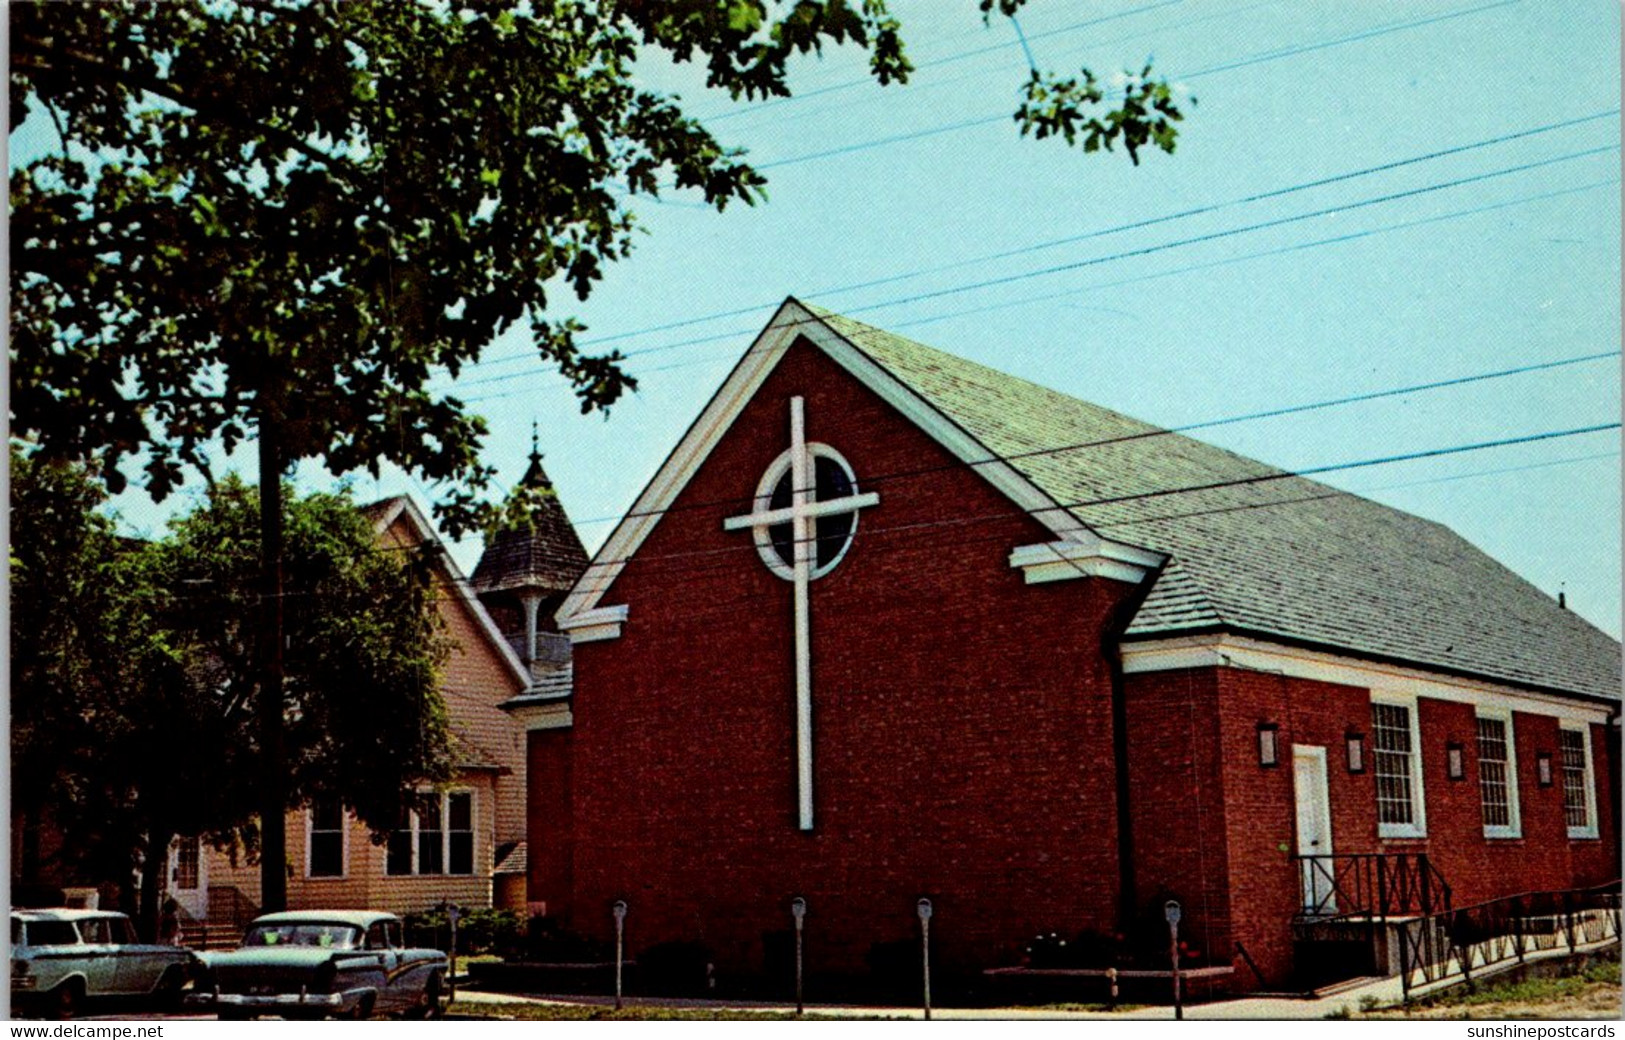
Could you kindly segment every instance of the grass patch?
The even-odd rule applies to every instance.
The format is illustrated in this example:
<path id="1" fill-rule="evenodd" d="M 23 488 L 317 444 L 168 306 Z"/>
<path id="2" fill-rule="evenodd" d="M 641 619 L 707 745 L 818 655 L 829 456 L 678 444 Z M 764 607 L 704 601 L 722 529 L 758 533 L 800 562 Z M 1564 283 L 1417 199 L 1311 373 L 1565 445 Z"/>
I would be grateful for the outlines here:
<path id="1" fill-rule="evenodd" d="M 1024 1006 L 1022 1010 L 1035 1010 L 1041 1012 L 1072 1013 L 1114 1013 L 1138 1010 L 1149 1005 L 1119 1002 L 1115 1005 L 1104 1003 L 1060 1002 L 1028 1008 Z"/>
<path id="2" fill-rule="evenodd" d="M 449 1015 L 464 1018 L 523 1021 L 794 1021 L 799 1017 L 790 1012 L 760 1012 L 730 1009 L 710 1009 L 678 1008 L 628 1005 L 617 1011 L 611 1007 L 571 1004 L 544 1004 L 525 1002 L 481 1002 L 454 1002 L 447 1011 Z M 800 1018 L 834 1020 L 831 1016 L 808 1013 Z M 886 1016 L 874 1015 L 866 1018 L 880 1019 Z"/>
<path id="3" fill-rule="evenodd" d="M 1467 1007 L 1500 1003 L 1536 1004 L 1556 1002 L 1580 997 L 1599 984 L 1609 985 L 1617 989 L 1621 982 L 1621 968 L 1619 962 L 1599 962 L 1591 965 L 1578 974 L 1554 978 L 1542 978 L 1479 987 L 1475 992 L 1457 991 L 1417 1002 L 1420 1007 Z"/>
<path id="4" fill-rule="evenodd" d="M 1620 1005 L 1621 967 L 1618 961 L 1599 961 L 1571 975 L 1483 985 L 1470 992 L 1462 988 L 1418 1000 L 1407 1010 L 1400 1005 L 1368 1009 L 1362 1004 L 1360 1017 L 1381 1018 L 1591 1018 L 1616 1016 Z"/>

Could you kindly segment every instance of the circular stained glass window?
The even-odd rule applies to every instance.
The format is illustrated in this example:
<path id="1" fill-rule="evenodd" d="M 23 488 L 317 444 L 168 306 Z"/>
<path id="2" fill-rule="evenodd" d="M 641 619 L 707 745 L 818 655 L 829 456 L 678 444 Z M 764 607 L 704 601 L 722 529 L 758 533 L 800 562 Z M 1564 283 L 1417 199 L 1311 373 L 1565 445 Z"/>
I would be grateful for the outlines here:
<path id="1" fill-rule="evenodd" d="M 851 544 L 857 525 L 857 510 L 853 509 L 812 518 L 810 578 L 822 577 L 836 566 Z M 856 480 L 846 460 L 826 445 L 811 442 L 806 446 L 814 469 L 814 502 L 822 502 L 851 497 L 857 493 Z M 757 544 L 764 561 L 773 572 L 784 578 L 794 578 L 795 550 L 792 522 L 785 522 L 757 529 Z M 790 453 L 786 452 L 766 471 L 757 498 L 766 500 L 766 508 L 774 510 L 789 508 L 793 493 Z"/>

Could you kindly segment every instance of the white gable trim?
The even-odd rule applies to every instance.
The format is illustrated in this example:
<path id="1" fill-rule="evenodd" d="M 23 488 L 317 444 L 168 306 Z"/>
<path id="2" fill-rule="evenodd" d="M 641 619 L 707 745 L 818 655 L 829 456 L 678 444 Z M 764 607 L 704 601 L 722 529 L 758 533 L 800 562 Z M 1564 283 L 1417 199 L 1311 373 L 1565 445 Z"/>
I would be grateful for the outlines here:
<path id="1" fill-rule="evenodd" d="M 1026 585 L 1099 576 L 1137 584 L 1150 572 L 1160 567 L 1165 560 L 1160 553 L 1112 542 L 1085 531 L 1087 538 L 1074 542 L 1061 541 L 1016 547 L 1009 556 L 1010 567 L 1023 570 Z"/>
<path id="2" fill-rule="evenodd" d="M 512 705 L 505 708 L 524 728 L 528 732 L 573 728 L 573 714 L 570 703 L 565 699 L 549 701 L 538 701 Z"/>
<path id="3" fill-rule="evenodd" d="M 1617 709 L 1495 683 L 1268 642 L 1264 640 L 1223 633 L 1123 643 L 1121 650 L 1123 673 L 1129 674 L 1208 667 L 1236 667 L 1277 672 L 1291 677 L 1316 680 L 1370 690 L 1373 698 L 1399 702 L 1425 697 L 1474 705 L 1479 708 L 1540 714 L 1575 723 L 1606 723 Z"/>
<path id="4" fill-rule="evenodd" d="M 592 608 L 560 619 L 559 627 L 570 639 L 572 644 L 618 638 L 629 613 L 628 605 L 621 605 Z"/>
<path id="5" fill-rule="evenodd" d="M 438 550 L 437 562 L 445 571 L 449 585 L 473 618 L 477 626 L 492 646 L 522 690 L 530 688 L 531 680 L 529 672 L 505 638 L 498 631 L 485 608 L 469 590 L 469 584 L 426 516 L 409 496 L 399 495 L 394 498 L 375 524 L 375 533 L 382 535 L 403 513 L 422 542 L 433 544 Z"/>
<path id="6" fill-rule="evenodd" d="M 1102 538 L 1006 462 L 1000 460 L 979 441 L 793 298 L 784 302 L 604 544 L 556 613 L 561 629 L 571 629 L 571 619 L 593 611 L 626 564 L 709 455 L 797 337 L 805 337 L 850 374 L 985 479 L 1021 509 L 1052 530 L 1059 544 L 1085 547 L 1086 555 L 1103 554 L 1122 564 L 1147 551 Z M 1077 576 L 1076 565 L 1065 563 L 1071 576 Z M 1154 555 L 1151 567 L 1161 564 L 1162 556 Z M 596 635 L 592 638 L 615 638 L 618 626 L 613 634 Z M 1138 581 L 1143 573 L 1122 580 Z"/>

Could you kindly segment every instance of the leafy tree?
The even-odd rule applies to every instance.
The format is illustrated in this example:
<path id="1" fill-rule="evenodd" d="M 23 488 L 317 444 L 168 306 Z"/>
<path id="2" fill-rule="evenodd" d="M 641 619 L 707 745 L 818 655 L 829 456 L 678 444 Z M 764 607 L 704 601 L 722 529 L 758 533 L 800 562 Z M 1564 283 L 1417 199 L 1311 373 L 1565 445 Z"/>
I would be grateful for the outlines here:
<path id="1" fill-rule="evenodd" d="M 67 869 L 127 886 L 133 863 L 143 864 L 138 908 L 145 931 L 153 931 L 169 844 L 176 835 L 202 835 L 218 844 L 256 849 L 258 742 L 254 700 L 258 689 L 254 641 L 258 558 L 257 493 L 233 477 L 216 486 L 205 506 L 176 522 L 168 538 L 148 544 L 118 540 L 96 510 L 100 486 L 73 467 L 46 464 L 13 450 L 13 792 L 25 828 L 47 815 L 72 836 Z M 370 522 L 342 495 L 313 495 L 287 502 L 287 676 L 283 687 L 290 805 L 337 797 L 380 836 L 395 826 L 410 789 L 450 779 L 448 723 L 436 676 L 448 646 L 439 634 L 426 560 L 376 546 Z"/>
<path id="2" fill-rule="evenodd" d="M 10 450 L 11 503 L 9 544 L 11 635 L 10 651 L 11 799 L 13 818 L 24 838 L 13 877 L 29 883 L 41 877 L 41 852 L 35 841 L 42 818 L 55 806 L 79 801 L 72 764 L 94 743 L 94 718 L 86 710 L 107 678 L 101 671 L 112 651 L 113 567 L 118 544 L 109 521 L 93 512 L 105 497 L 100 485 L 79 466 L 40 463 L 13 444 Z"/>
<path id="3" fill-rule="evenodd" d="M 585 299 L 607 264 L 629 254 L 638 226 L 632 201 L 672 186 L 698 191 L 715 208 L 761 199 L 765 178 L 668 98 L 636 86 L 631 70 L 642 51 L 705 64 L 709 84 L 744 100 L 789 95 L 785 72 L 794 57 L 841 43 L 864 48 L 879 83 L 905 82 L 910 71 L 897 22 L 880 0 L 384 0 L 74 1 L 11 4 L 12 126 L 32 116 L 54 122 L 61 148 L 12 170 L 12 420 L 52 456 L 92 459 L 113 491 L 124 486 L 123 463 L 139 460 L 152 496 L 163 499 L 191 467 L 208 474 L 207 448 L 217 440 L 229 451 L 252 435 L 267 489 L 262 516 L 262 784 L 267 844 L 280 845 L 279 675 L 278 480 L 292 461 L 314 457 L 338 474 L 394 463 L 449 486 L 437 510 L 454 535 L 476 526 L 491 471 L 477 455 L 486 424 L 455 397 L 428 389 L 433 374 L 458 375 L 500 331 L 525 320 L 538 350 L 574 384 L 584 411 L 607 407 L 635 383 L 616 354 L 585 355 L 574 341 L 582 326 L 555 306 L 561 290 Z M 1134 159 L 1145 142 L 1172 151 L 1179 111 L 1166 84 L 1146 74 L 1128 79 L 1114 108 L 1087 69 L 1070 79 L 1033 72 L 1015 116 L 1022 132 L 1105 148 L 1120 140 Z M 983 16 L 1015 16 L 1021 0 L 981 0 Z M 282 878 L 265 872 L 266 904 L 281 906 Z"/>

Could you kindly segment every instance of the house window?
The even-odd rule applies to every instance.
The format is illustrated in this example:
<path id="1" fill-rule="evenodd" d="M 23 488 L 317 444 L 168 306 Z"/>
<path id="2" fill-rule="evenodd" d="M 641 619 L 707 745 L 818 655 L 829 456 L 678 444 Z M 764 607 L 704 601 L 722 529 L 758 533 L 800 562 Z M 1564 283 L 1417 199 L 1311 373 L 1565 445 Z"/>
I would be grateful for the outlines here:
<path id="1" fill-rule="evenodd" d="M 1560 729 L 1559 742 L 1564 815 L 1569 837 L 1591 838 L 1598 835 L 1592 810 L 1588 735 L 1584 729 Z"/>
<path id="2" fill-rule="evenodd" d="M 1515 762 L 1510 724 L 1504 717 L 1477 717 L 1477 747 L 1483 830 L 1486 837 L 1497 838 L 1516 837 L 1520 835 Z"/>
<path id="3" fill-rule="evenodd" d="M 343 832 L 344 816 L 342 807 L 338 799 L 321 799 L 312 804 L 309 815 L 308 877 L 342 877 L 344 872 L 344 836 Z"/>
<path id="4" fill-rule="evenodd" d="M 1379 832 L 1380 837 L 1419 837 L 1425 835 L 1419 772 L 1416 752 L 1419 742 L 1413 729 L 1414 719 L 1411 706 L 1373 701 L 1373 746 L 1372 763 L 1376 786 Z"/>
<path id="5" fill-rule="evenodd" d="M 175 888 L 183 890 L 197 890 L 200 884 L 200 842 L 197 836 L 177 839 L 174 878 Z"/>
<path id="6" fill-rule="evenodd" d="M 392 876 L 414 875 L 472 875 L 474 871 L 473 793 L 469 792 L 451 792 L 429 800 L 419 811 L 403 810 L 401 825 L 389 837 L 385 871 Z"/>

